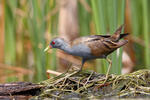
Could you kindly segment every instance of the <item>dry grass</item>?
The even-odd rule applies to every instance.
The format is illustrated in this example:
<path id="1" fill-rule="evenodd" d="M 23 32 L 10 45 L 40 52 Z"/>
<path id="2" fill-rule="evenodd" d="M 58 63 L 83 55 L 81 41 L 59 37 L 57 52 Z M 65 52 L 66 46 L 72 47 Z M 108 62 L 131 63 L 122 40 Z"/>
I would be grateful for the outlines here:
<path id="1" fill-rule="evenodd" d="M 141 70 L 134 72 L 134 73 L 122 75 L 112 75 L 114 74 L 109 75 L 109 77 L 106 83 L 104 85 L 103 83 L 105 79 L 105 75 L 96 73 L 97 72 L 91 72 L 83 71 L 79 73 L 76 73 L 76 71 L 62 74 L 56 77 L 49 79 L 45 81 L 41 82 L 41 84 L 46 86 L 43 90 L 43 92 L 36 98 L 54 98 L 61 99 L 76 98 L 98 98 L 117 97 L 122 97 L 120 98 L 129 97 L 141 97 L 145 96 L 146 97 L 150 97 L 150 86 L 149 88 L 150 81 L 149 83 L 150 77 L 150 70 Z"/>

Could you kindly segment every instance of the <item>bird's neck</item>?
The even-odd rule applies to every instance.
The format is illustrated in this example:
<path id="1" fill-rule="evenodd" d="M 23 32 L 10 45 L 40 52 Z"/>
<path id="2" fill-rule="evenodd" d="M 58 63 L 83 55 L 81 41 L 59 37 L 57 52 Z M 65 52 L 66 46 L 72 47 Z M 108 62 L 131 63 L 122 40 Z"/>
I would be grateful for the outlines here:
<path id="1" fill-rule="evenodd" d="M 73 52 L 73 48 L 72 50 L 71 45 L 66 42 L 59 48 L 62 50 L 67 53 L 72 54 Z"/>

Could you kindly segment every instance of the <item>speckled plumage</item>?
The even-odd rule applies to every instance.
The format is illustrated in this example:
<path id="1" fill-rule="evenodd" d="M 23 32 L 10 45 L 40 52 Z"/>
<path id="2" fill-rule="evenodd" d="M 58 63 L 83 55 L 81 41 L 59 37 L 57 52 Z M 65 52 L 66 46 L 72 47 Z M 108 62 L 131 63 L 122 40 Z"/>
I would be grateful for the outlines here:
<path id="1" fill-rule="evenodd" d="M 57 48 L 62 50 L 69 54 L 76 56 L 80 56 L 82 59 L 82 66 L 85 62 L 85 61 L 98 58 L 106 58 L 107 56 L 108 55 L 114 51 L 118 48 L 124 45 L 129 41 L 125 40 L 119 40 L 129 34 L 120 34 L 123 27 L 124 26 L 120 26 L 113 35 L 92 35 L 88 36 L 80 37 L 72 41 L 70 42 L 72 43 L 67 43 L 64 39 L 60 38 L 56 38 L 54 39 L 50 42 L 50 46 L 53 48 Z M 82 70 L 82 68 L 81 66 L 81 69 L 79 70 Z"/>

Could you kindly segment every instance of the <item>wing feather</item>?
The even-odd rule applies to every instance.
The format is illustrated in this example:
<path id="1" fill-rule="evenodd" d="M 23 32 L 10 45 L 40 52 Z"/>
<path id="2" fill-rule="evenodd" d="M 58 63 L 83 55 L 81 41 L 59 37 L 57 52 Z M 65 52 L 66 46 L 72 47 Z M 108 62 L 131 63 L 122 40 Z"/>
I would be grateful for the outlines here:
<path id="1" fill-rule="evenodd" d="M 110 35 L 89 35 L 91 36 L 86 36 L 75 39 L 71 44 L 72 45 L 77 45 L 83 43 L 85 44 L 89 42 L 102 40 L 102 39 L 110 37 Z"/>
<path id="2" fill-rule="evenodd" d="M 87 46 L 91 48 L 91 54 L 98 57 L 105 57 L 112 52 L 123 45 L 127 43 L 127 41 L 125 40 L 121 40 L 116 42 L 112 41 L 111 40 L 107 38 L 108 39 L 102 39 L 98 41 L 94 41 L 90 42 L 87 43 Z"/>

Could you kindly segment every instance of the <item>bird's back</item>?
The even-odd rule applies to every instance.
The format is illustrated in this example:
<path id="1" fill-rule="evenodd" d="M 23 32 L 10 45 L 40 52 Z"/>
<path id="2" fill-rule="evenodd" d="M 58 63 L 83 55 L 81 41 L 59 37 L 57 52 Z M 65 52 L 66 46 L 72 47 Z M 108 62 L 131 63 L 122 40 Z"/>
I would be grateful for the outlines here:
<path id="1" fill-rule="evenodd" d="M 83 43 L 84 44 L 94 41 L 98 40 L 102 40 L 102 39 L 110 37 L 110 35 L 90 35 L 88 36 L 80 37 L 75 39 L 75 40 L 72 41 L 71 45 L 74 46 L 72 45 L 77 45 Z"/>
<path id="2" fill-rule="evenodd" d="M 86 49 L 84 49 L 86 47 L 90 49 L 91 57 L 92 58 L 96 58 L 101 57 L 99 58 L 104 58 L 109 54 L 118 48 L 124 45 L 129 41 L 125 40 L 119 40 L 122 38 L 126 36 L 127 35 L 129 34 L 120 34 L 122 29 L 122 25 L 121 27 L 119 27 L 113 35 L 92 35 L 78 38 L 74 40 L 71 44 L 73 46 L 84 46 L 84 48 L 83 48 L 86 52 Z"/>

